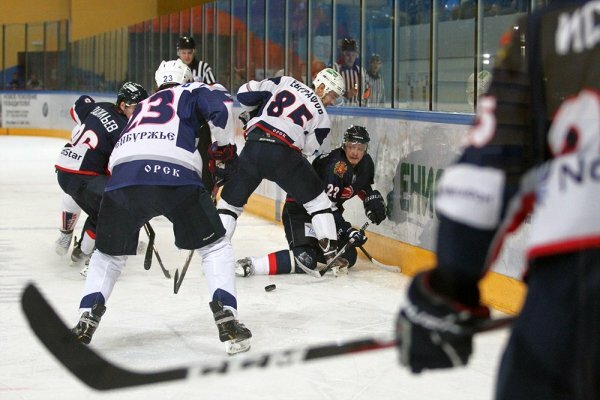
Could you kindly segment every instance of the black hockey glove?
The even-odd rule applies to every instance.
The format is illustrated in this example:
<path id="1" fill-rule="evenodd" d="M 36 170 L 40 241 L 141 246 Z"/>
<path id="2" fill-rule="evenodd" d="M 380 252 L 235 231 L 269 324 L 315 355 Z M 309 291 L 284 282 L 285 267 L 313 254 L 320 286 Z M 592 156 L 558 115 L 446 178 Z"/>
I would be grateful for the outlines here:
<path id="1" fill-rule="evenodd" d="M 485 319 L 489 318 L 489 310 L 486 306 L 469 307 L 437 293 L 432 289 L 429 282 L 431 270 L 415 276 L 408 290 L 408 304 L 401 309 L 397 320 L 396 329 L 401 364 L 410 368 L 413 373 L 419 373 L 425 369 L 451 368 L 457 366 L 466 365 L 472 352 L 472 339 L 475 325 Z"/>
<path id="2" fill-rule="evenodd" d="M 244 131 L 247 129 L 247 125 L 250 120 L 256 116 L 261 108 L 262 104 L 254 110 L 250 111 L 243 111 L 238 117 L 242 124 L 242 127 Z"/>
<path id="3" fill-rule="evenodd" d="M 245 131 L 247 128 L 247 124 L 251 118 L 251 117 L 248 111 L 244 111 L 239 115 L 238 119 L 241 121 L 242 125 L 242 129 Z"/>
<path id="4" fill-rule="evenodd" d="M 385 204 L 382 196 L 379 191 L 373 190 L 364 198 L 363 203 L 365 210 L 366 215 L 370 221 L 377 225 L 381 223 L 386 217 L 386 213 Z"/>
<path id="5" fill-rule="evenodd" d="M 218 146 L 217 142 L 213 142 L 209 148 L 208 153 L 210 159 L 208 164 L 209 170 L 213 176 L 217 186 L 222 186 L 236 174 L 238 169 L 238 163 L 237 146 L 234 144 L 230 144 L 223 146 Z"/>
<path id="6" fill-rule="evenodd" d="M 364 231 L 351 227 L 350 227 L 345 233 L 349 241 L 353 239 L 353 241 L 352 246 L 357 247 L 361 246 L 365 244 L 367 240 L 367 238 Z"/>

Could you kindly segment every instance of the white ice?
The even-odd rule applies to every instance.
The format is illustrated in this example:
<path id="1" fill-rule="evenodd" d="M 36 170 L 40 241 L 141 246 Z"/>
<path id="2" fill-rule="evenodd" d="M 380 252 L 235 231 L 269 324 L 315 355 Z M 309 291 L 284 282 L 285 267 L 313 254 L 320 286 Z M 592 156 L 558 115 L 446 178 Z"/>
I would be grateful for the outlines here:
<path id="1" fill-rule="evenodd" d="M 53 164 L 64 141 L 60 139 L 0 136 L 0 400 L 177 399 L 326 399 L 479 400 L 492 398 L 498 361 L 507 335 L 506 331 L 481 334 L 476 338 L 476 351 L 468 367 L 416 376 L 399 367 L 395 348 L 314 361 L 291 367 L 250 371 L 107 392 L 98 392 L 82 384 L 57 362 L 31 332 L 20 308 L 20 293 L 26 282 L 34 282 L 69 326 L 75 323 L 83 282 L 77 267 L 70 266 L 70 260 L 55 255 L 54 242 L 58 236 L 59 212 L 61 191 L 56 181 Z M 321 280 L 302 275 L 237 278 L 240 320 L 252 330 L 254 337 L 249 355 L 293 347 L 301 347 L 341 340 L 390 334 L 397 311 L 403 300 L 408 279 L 403 275 L 381 270 L 362 258 L 348 275 L 336 278 L 328 276 Z M 131 257 L 107 304 L 107 311 L 92 342 L 92 347 L 113 362 L 128 368 L 148 371 L 194 364 L 213 363 L 227 357 L 208 308 L 209 299 L 198 259 L 194 259 L 179 293 L 173 295 L 173 282 L 164 278 L 155 259 L 149 271 L 144 270 L 142 256 Z M 233 243 L 237 258 L 262 254 L 287 247 L 283 232 L 279 225 L 244 214 L 239 220 Z M 164 218 L 154 220 L 158 249 L 166 266 L 173 271 L 184 263 L 186 253 L 175 249 L 170 224 Z M 278 287 L 268 294 L 263 288 L 273 282 Z"/>

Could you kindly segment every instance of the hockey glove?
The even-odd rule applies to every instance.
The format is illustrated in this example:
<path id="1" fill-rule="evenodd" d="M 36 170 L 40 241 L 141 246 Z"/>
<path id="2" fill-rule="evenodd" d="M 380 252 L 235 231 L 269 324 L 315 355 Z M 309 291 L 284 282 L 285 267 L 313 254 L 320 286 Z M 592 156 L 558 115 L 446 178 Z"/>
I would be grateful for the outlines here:
<path id="1" fill-rule="evenodd" d="M 209 148 L 208 153 L 210 159 L 208 164 L 209 170 L 213 176 L 217 186 L 222 186 L 234 176 L 238 169 L 238 163 L 237 146 L 234 144 L 230 144 L 223 146 L 218 146 L 217 142 L 213 142 Z"/>
<path id="2" fill-rule="evenodd" d="M 353 240 L 352 246 L 357 247 L 361 246 L 365 244 L 367 240 L 367 238 L 364 231 L 350 227 L 346 232 L 347 238 L 348 236 L 348 241 Z"/>
<path id="3" fill-rule="evenodd" d="M 242 124 L 242 129 L 245 131 L 247 129 L 247 125 L 251 117 L 248 111 L 244 111 L 239 115 L 238 119 L 240 120 Z"/>
<path id="4" fill-rule="evenodd" d="M 366 196 L 363 202 L 364 207 L 367 218 L 372 222 L 377 225 L 381 223 L 386 217 L 386 213 L 385 204 L 382 196 L 379 191 L 374 190 Z"/>
<path id="5" fill-rule="evenodd" d="M 238 117 L 242 124 L 243 131 L 247 130 L 247 125 L 249 121 L 253 118 L 257 116 L 262 106 L 262 104 L 260 104 L 257 108 L 251 111 L 243 111 Z"/>
<path id="6" fill-rule="evenodd" d="M 419 373 L 425 369 L 451 368 L 457 366 L 466 365 L 472 352 L 472 339 L 475 325 L 483 319 L 489 318 L 489 310 L 486 306 L 469 307 L 435 292 L 430 285 L 431 270 L 416 275 L 408 290 L 408 304 L 401 309 L 399 315 L 396 326 L 396 332 L 400 356 L 400 363 L 410 368 L 413 373 Z"/>

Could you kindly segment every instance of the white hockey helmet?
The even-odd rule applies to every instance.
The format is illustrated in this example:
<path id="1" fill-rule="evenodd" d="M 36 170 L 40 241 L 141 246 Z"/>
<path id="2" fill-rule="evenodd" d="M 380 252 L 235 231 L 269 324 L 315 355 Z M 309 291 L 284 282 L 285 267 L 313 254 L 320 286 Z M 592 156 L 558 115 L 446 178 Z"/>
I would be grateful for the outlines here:
<path id="1" fill-rule="evenodd" d="M 193 76 L 191 70 L 184 62 L 179 59 L 175 60 L 167 61 L 162 61 L 155 74 L 155 79 L 156 83 L 159 88 L 163 85 L 176 84 L 181 84 L 193 81 Z"/>
<path id="2" fill-rule="evenodd" d="M 325 68 L 318 73 L 313 80 L 313 84 L 316 89 L 322 84 L 326 85 L 325 86 L 325 95 L 331 91 L 335 93 L 340 97 L 342 97 L 345 91 L 345 85 L 344 80 L 338 72 L 331 68 Z"/>

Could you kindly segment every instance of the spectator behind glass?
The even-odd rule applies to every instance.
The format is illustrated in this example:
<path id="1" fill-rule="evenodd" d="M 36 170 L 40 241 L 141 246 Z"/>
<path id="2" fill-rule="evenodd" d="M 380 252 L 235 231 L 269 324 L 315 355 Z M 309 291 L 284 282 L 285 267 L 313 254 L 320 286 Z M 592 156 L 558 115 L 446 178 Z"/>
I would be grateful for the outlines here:
<path id="1" fill-rule="evenodd" d="M 26 83 L 26 89 L 31 90 L 39 90 L 43 88 L 42 81 L 38 79 L 38 77 L 36 73 L 31 73 L 30 78 Z"/>
<path id="2" fill-rule="evenodd" d="M 366 73 L 364 69 L 360 66 L 360 62 L 357 60 L 358 56 L 358 47 L 356 41 L 351 38 L 344 38 L 341 47 L 342 53 L 341 58 L 334 66 L 335 70 L 343 77 L 345 84 L 346 91 L 344 95 L 346 105 L 364 105 L 364 96 L 368 90 L 368 86 L 365 79 Z"/>
<path id="3" fill-rule="evenodd" d="M 11 80 L 8 82 L 7 87 L 9 89 L 13 90 L 17 90 L 21 88 L 21 84 L 18 73 L 13 73 L 12 76 Z"/>
<path id="4" fill-rule="evenodd" d="M 381 106 L 385 101 L 385 90 L 383 77 L 380 72 L 382 64 L 381 56 L 377 54 L 372 54 L 369 61 L 369 67 L 366 76 L 366 81 L 368 86 L 364 97 L 366 105 L 371 106 Z"/>

